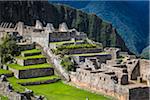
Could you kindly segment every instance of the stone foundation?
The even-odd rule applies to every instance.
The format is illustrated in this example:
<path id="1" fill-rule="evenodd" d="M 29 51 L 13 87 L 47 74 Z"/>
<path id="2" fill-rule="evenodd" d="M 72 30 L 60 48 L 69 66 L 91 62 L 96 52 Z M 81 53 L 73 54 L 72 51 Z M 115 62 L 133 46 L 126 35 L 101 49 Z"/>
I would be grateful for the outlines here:
<path id="1" fill-rule="evenodd" d="M 11 70 L 13 73 L 14 71 L 14 76 L 19 79 L 33 78 L 37 77 L 48 76 L 55 74 L 54 73 L 54 69 L 52 68 L 38 68 L 32 69 L 22 70 L 18 70 L 10 68 L 8 69 Z"/>

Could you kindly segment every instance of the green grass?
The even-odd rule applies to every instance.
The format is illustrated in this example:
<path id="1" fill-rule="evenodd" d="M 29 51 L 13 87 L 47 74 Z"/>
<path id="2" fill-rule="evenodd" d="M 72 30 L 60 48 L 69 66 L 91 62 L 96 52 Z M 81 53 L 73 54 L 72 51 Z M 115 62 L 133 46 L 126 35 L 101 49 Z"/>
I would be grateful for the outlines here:
<path id="1" fill-rule="evenodd" d="M 0 95 L 0 100 L 8 100 L 8 97 Z"/>
<path id="2" fill-rule="evenodd" d="M 27 54 L 32 53 L 38 53 L 42 51 L 38 49 L 34 49 L 30 50 L 22 51 L 21 53 Z"/>
<path id="3" fill-rule="evenodd" d="M 47 63 L 43 63 L 45 64 L 39 64 L 27 66 L 23 66 L 16 64 L 8 64 L 8 68 L 9 67 L 13 69 L 22 70 L 30 69 L 39 68 L 48 68 L 53 66 Z"/>
<path id="4" fill-rule="evenodd" d="M 61 50 L 68 49 L 73 49 L 86 48 L 97 48 L 97 45 L 95 44 L 72 44 L 68 45 L 63 45 L 57 48 L 57 49 L 61 51 Z"/>
<path id="5" fill-rule="evenodd" d="M 5 74 L 11 74 L 12 72 L 8 70 L 0 69 L 0 75 Z"/>
<path id="6" fill-rule="evenodd" d="M 68 43 L 81 42 L 83 42 L 83 40 L 79 40 L 75 41 L 67 41 L 55 42 L 49 42 L 52 44 L 60 45 Z"/>
<path id="7" fill-rule="evenodd" d="M 45 58 L 45 55 L 44 57 L 41 53 L 40 55 L 29 56 L 25 57 L 19 56 L 15 57 L 18 59 L 22 59 L 25 60 L 30 59 L 43 58 Z"/>
<path id="8" fill-rule="evenodd" d="M 29 89 L 33 90 L 35 94 L 36 93 L 38 95 L 42 95 L 47 96 L 45 97 L 49 100 L 86 100 L 86 98 L 87 96 L 89 100 L 111 100 L 107 98 L 102 95 L 98 95 L 93 93 L 90 93 L 90 92 L 79 89 L 76 88 L 65 84 L 60 81 L 55 83 L 49 84 L 37 85 L 29 86 L 25 86 Z"/>
<path id="9" fill-rule="evenodd" d="M 15 91 L 24 92 L 26 87 L 23 86 L 17 83 L 21 83 L 32 82 L 36 82 L 50 80 L 55 78 L 59 78 L 58 77 L 54 75 L 52 76 L 40 77 L 36 78 L 22 79 L 18 79 L 14 77 L 12 77 L 8 78 L 8 81 L 12 84 Z"/>
<path id="10" fill-rule="evenodd" d="M 99 55 L 110 54 L 107 52 L 102 52 L 98 53 L 92 53 L 80 54 L 73 54 L 69 56 L 88 56 Z"/>

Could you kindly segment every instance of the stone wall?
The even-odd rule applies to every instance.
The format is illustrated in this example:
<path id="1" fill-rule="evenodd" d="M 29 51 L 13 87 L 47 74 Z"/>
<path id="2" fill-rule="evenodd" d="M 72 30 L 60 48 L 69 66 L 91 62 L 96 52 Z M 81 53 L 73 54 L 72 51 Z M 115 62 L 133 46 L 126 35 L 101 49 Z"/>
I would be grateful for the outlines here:
<path id="1" fill-rule="evenodd" d="M 102 72 L 92 73 L 89 71 L 77 70 L 77 72 L 72 72 L 70 75 L 71 79 L 71 83 L 78 87 L 83 88 L 81 89 L 86 89 L 90 91 L 96 92 L 101 94 L 102 93 L 109 96 L 112 96 L 118 99 L 119 100 L 148 100 L 150 99 L 149 96 L 149 91 L 150 89 L 146 86 L 142 87 L 136 86 L 132 87 L 132 84 L 131 86 L 123 85 L 116 84 L 113 80 L 113 75 L 106 75 Z"/>
<path id="2" fill-rule="evenodd" d="M 42 53 L 40 52 L 37 52 L 33 53 L 21 53 L 21 56 L 24 57 L 30 56 L 39 55 Z"/>
<path id="3" fill-rule="evenodd" d="M 148 78 L 150 75 L 150 60 L 142 59 L 140 61 L 140 73 L 143 79 L 144 80 L 148 80 Z"/>
<path id="4" fill-rule="evenodd" d="M 24 86 L 26 86 L 31 85 L 29 86 L 33 85 L 37 85 L 46 84 L 54 83 L 60 80 L 61 79 L 57 79 L 56 78 L 48 80 L 44 81 L 34 82 L 20 83 L 18 83 Z"/>
<path id="5" fill-rule="evenodd" d="M 34 59 L 25 59 L 27 60 L 19 59 L 15 59 L 17 60 L 17 64 L 24 66 L 33 65 L 37 64 L 41 64 L 46 63 L 46 58 L 36 58 Z"/>
<path id="6" fill-rule="evenodd" d="M 68 52 L 68 54 L 78 54 L 91 53 L 97 53 L 102 52 L 102 49 L 100 48 L 82 48 L 78 49 L 70 49 Z"/>
<path id="7" fill-rule="evenodd" d="M 34 49 L 35 48 L 35 44 L 33 43 L 30 44 L 22 43 L 17 44 L 19 45 L 19 48 L 21 51 Z"/>
<path id="8" fill-rule="evenodd" d="M 137 87 L 139 88 L 134 88 L 129 90 L 129 100 L 150 100 L 150 88 L 148 87 Z"/>
<path id="9" fill-rule="evenodd" d="M 45 76 L 49 76 L 54 74 L 54 69 L 52 68 L 38 68 L 32 69 L 22 70 L 18 70 L 10 68 L 8 69 L 10 70 L 15 73 L 14 74 L 15 77 L 20 79 L 31 78 Z"/>
<path id="10" fill-rule="evenodd" d="M 105 60 L 110 60 L 111 59 L 111 55 L 109 54 L 96 54 L 98 55 L 84 56 L 86 55 L 82 56 L 73 56 L 73 59 L 77 62 L 75 63 L 85 62 L 85 58 L 92 57 L 96 57 L 100 62 L 101 63 L 105 63 L 107 61 Z"/>
<path id="11" fill-rule="evenodd" d="M 76 31 L 70 31 L 66 32 L 54 32 L 50 34 L 49 35 L 50 40 L 49 38 L 50 42 L 64 41 L 72 40 L 70 39 L 75 38 L 75 40 L 83 40 L 87 38 L 87 35 L 83 33 L 82 33 L 78 35 L 77 35 Z"/>
<path id="12" fill-rule="evenodd" d="M 34 42 L 38 43 L 43 46 L 48 47 L 49 45 L 49 33 L 47 33 L 41 32 L 43 33 L 39 32 L 34 33 L 36 32 L 33 33 L 31 34 L 32 42 Z"/>

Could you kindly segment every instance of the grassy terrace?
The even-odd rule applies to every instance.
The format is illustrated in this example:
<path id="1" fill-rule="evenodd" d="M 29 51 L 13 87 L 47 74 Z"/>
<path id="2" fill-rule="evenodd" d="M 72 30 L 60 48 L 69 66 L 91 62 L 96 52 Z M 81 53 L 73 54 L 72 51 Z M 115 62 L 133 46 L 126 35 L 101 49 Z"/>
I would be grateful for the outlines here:
<path id="1" fill-rule="evenodd" d="M 9 99 L 5 96 L 0 95 L 0 100 L 7 100 Z"/>
<path id="2" fill-rule="evenodd" d="M 89 44 L 85 43 L 87 44 L 72 44 L 65 46 L 61 46 L 56 49 L 60 50 L 69 49 L 73 49 L 86 48 L 97 48 L 97 45 L 95 44 Z"/>
<path id="3" fill-rule="evenodd" d="M 30 50 L 22 51 L 21 53 L 25 54 L 34 53 L 38 53 L 42 51 L 38 49 L 34 49 Z"/>
<path id="4" fill-rule="evenodd" d="M 83 42 L 83 40 L 79 40 L 75 41 L 67 41 L 55 42 L 49 42 L 52 44 L 60 45 L 68 43 L 81 42 Z"/>
<path id="5" fill-rule="evenodd" d="M 0 75 L 5 74 L 11 74 L 12 72 L 8 70 L 0 69 Z"/>
<path id="6" fill-rule="evenodd" d="M 97 55 L 101 55 L 110 54 L 107 52 L 101 52 L 99 53 L 92 53 L 80 54 L 73 54 L 69 56 L 92 56 Z"/>
<path id="7" fill-rule="evenodd" d="M 109 99 L 108 98 L 103 96 L 104 95 L 99 95 L 92 93 L 89 92 L 84 90 L 78 89 L 76 88 L 65 84 L 60 81 L 55 83 L 49 84 L 37 85 L 29 86 L 25 86 L 29 89 L 33 90 L 35 94 L 36 93 L 38 95 L 42 95 L 47 96 L 45 97 L 49 100 L 86 100 L 87 96 L 88 98 L 88 100 L 111 100 Z"/>
<path id="8" fill-rule="evenodd" d="M 41 53 L 40 55 L 29 56 L 25 57 L 19 56 L 15 57 L 18 59 L 22 59 L 25 60 L 30 59 L 43 58 L 45 58 L 45 55 L 44 57 Z"/>
<path id="9" fill-rule="evenodd" d="M 26 87 L 22 86 L 19 84 L 17 83 L 21 83 L 32 82 L 36 82 L 50 80 L 55 78 L 59 78 L 58 77 L 54 75 L 54 76 L 38 77 L 38 78 L 22 79 L 18 79 L 14 77 L 12 77 L 8 78 L 8 81 L 12 84 L 14 89 L 16 90 L 14 91 L 24 92 L 25 88 Z"/>
<path id="10" fill-rule="evenodd" d="M 22 70 L 30 69 L 39 68 L 48 68 L 53 66 L 47 63 L 43 63 L 45 64 L 40 64 L 27 66 L 23 66 L 16 64 L 8 64 L 9 67 L 13 69 Z"/>

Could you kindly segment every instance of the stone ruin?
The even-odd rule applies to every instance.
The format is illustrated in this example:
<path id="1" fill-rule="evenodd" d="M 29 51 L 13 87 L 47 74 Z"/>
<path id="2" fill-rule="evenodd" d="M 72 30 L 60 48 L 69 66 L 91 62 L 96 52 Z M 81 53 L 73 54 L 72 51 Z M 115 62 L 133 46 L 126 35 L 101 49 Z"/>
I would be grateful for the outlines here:
<path id="1" fill-rule="evenodd" d="M 70 50 L 70 54 L 74 55 L 71 58 L 75 62 L 76 66 L 76 71 L 72 72 L 74 71 L 69 72 L 69 76 L 71 80 L 71 84 L 72 83 L 83 88 L 89 89 L 89 90 L 106 94 L 117 98 L 120 100 L 150 100 L 149 96 L 150 90 L 149 92 L 150 82 L 150 61 L 137 58 L 136 57 L 135 55 L 130 55 L 126 52 L 122 52 L 119 48 L 115 48 L 109 47 L 104 48 L 102 47 L 103 48 L 82 49 L 74 50 Z M 69 45 L 73 43 L 81 44 L 85 42 L 82 40 L 86 40 L 91 44 L 98 44 L 90 39 L 88 39 L 86 34 L 82 32 L 79 32 L 75 29 L 68 29 L 67 25 L 64 23 L 60 24 L 58 29 L 55 29 L 51 23 L 48 23 L 45 28 L 40 21 L 36 21 L 36 25 L 34 26 L 28 26 L 21 23 L 16 24 L 16 27 L 12 29 L 12 28 L 9 29 L 5 27 L 10 25 L 2 24 L 0 25 L 4 28 L 0 28 L 0 32 L 14 30 L 12 31 L 16 31 L 24 37 L 30 39 L 31 43 L 35 42 L 39 44 L 44 47 L 44 49 L 48 55 L 53 59 L 50 60 L 55 60 L 56 65 L 57 67 L 58 65 L 61 70 L 61 65 L 59 65 L 57 56 L 48 51 L 52 49 L 56 49 L 58 45 L 52 42 L 56 42 L 73 41 L 62 45 Z M 84 53 L 89 54 L 93 53 L 95 55 L 75 55 L 76 54 L 86 54 Z M 3 30 L 6 28 L 8 30 Z M 62 72 L 66 74 L 63 70 Z M 77 41 L 81 41 L 82 42 L 77 42 Z"/>
<path id="2" fill-rule="evenodd" d="M 77 62 L 79 65 L 75 72 L 71 72 L 70 77 L 71 75 L 71 81 L 73 81 L 73 83 L 85 88 L 87 88 L 94 91 L 101 92 L 105 94 L 110 95 L 116 97 L 120 100 L 149 100 L 149 91 L 150 87 L 148 78 L 143 77 L 146 75 L 148 76 L 149 68 L 150 61 L 147 61 L 143 62 L 143 60 L 135 58 L 133 59 L 131 59 L 129 55 L 124 55 L 124 57 L 123 58 L 119 57 L 121 56 L 119 49 L 115 48 L 105 48 L 104 50 L 111 53 L 111 59 L 104 59 L 106 60 L 105 63 L 101 61 L 96 57 L 86 57 L 84 61 L 82 60 Z M 103 57 L 105 56 L 101 56 L 101 58 Z M 144 66 L 142 65 L 145 64 Z M 147 74 L 145 73 L 146 72 L 147 72 Z"/>

